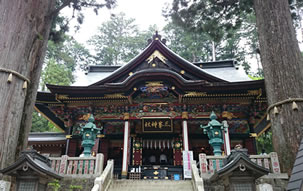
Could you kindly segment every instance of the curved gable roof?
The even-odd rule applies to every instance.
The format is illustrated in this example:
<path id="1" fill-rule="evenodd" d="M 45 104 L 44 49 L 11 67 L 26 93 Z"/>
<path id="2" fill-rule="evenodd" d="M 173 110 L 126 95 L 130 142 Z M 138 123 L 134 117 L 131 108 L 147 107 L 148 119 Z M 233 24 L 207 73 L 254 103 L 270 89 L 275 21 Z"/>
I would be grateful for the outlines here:
<path id="1" fill-rule="evenodd" d="M 138 55 L 134 58 L 127 64 L 121 67 L 107 77 L 89 86 L 92 87 L 112 83 L 123 83 L 124 80 L 128 78 L 129 74 L 139 72 L 145 68 L 140 67 L 145 61 L 145 65 L 150 56 L 154 54 L 163 55 L 165 59 L 169 61 L 171 65 L 168 69 L 175 70 L 175 72 L 183 70 L 185 71 L 184 78 L 184 80 L 204 80 L 210 82 L 228 82 L 211 74 L 202 69 L 181 57 L 168 48 L 161 40 L 160 35 L 156 34 L 150 44 Z M 151 68 L 150 69 L 166 70 L 163 68 L 157 68 L 159 67 Z"/>

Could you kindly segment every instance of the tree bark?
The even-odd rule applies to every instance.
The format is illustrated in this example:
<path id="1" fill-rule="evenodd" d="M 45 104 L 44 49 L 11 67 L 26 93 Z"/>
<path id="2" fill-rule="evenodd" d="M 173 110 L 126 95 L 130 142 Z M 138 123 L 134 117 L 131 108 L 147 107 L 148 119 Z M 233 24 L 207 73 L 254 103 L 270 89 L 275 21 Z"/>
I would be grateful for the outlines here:
<path id="1" fill-rule="evenodd" d="M 303 60 L 299 48 L 289 8 L 288 0 L 277 0 L 273 1 L 267 0 L 254 0 L 257 24 L 257 29 L 259 38 L 261 54 L 261 59 L 264 73 L 265 83 L 267 94 L 268 104 L 271 105 L 289 98 L 303 98 Z M 274 114 L 273 108 L 269 112 L 273 134 L 273 145 L 278 154 L 280 160 L 282 171 L 291 173 L 292 167 L 294 163 L 299 144 L 303 136 L 303 102 L 297 102 L 298 110 L 292 110 L 292 102 L 288 102 L 277 106 L 279 114 Z"/>
<path id="2" fill-rule="evenodd" d="M 15 161 L 15 157 L 19 134 L 22 134 L 19 141 L 24 144 L 27 144 L 28 133 L 31 127 L 31 116 L 38 86 L 49 34 L 53 17 L 51 14 L 55 7 L 55 0 L 0 0 L 0 68 L 13 70 L 31 80 L 27 88 L 23 89 L 24 80 L 14 74 L 11 83 L 6 83 L 10 73 L 0 71 L 0 134 L 0 169 L 6 167 Z M 21 120 L 22 126 L 20 131 Z"/>

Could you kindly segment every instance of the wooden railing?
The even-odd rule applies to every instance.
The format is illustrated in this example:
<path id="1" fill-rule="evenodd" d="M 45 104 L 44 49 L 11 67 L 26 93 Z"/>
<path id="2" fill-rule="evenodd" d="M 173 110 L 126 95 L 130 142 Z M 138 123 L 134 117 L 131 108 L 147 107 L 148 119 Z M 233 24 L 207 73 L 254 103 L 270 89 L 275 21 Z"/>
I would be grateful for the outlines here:
<path id="1" fill-rule="evenodd" d="M 200 167 L 200 171 L 201 177 L 209 177 L 209 175 L 211 175 L 216 171 L 220 170 L 223 166 L 223 160 L 227 157 L 225 156 L 208 156 L 204 154 L 200 154 L 199 157 Z M 278 158 L 277 153 L 273 152 L 267 155 L 250 155 L 250 159 L 254 162 L 263 167 L 269 169 L 270 173 L 276 174 L 280 174 L 281 172 Z"/>
<path id="2" fill-rule="evenodd" d="M 58 173 L 64 177 L 74 177 L 85 178 L 96 177 L 102 174 L 103 166 L 104 159 L 103 154 L 99 153 L 96 157 L 69 157 L 66 155 L 61 156 L 63 157 L 50 157 L 50 159 L 52 163 L 52 168 Z"/>
<path id="3" fill-rule="evenodd" d="M 204 188 L 203 179 L 200 177 L 198 168 L 197 167 L 196 161 L 194 159 L 192 162 L 191 160 L 191 164 L 192 180 L 193 190 L 196 191 L 204 191 Z"/>
<path id="4" fill-rule="evenodd" d="M 112 160 L 108 160 L 107 163 L 107 165 L 103 172 L 100 176 L 95 179 L 94 186 L 91 191 L 104 191 L 108 190 L 109 187 L 113 179 L 114 161 Z"/>

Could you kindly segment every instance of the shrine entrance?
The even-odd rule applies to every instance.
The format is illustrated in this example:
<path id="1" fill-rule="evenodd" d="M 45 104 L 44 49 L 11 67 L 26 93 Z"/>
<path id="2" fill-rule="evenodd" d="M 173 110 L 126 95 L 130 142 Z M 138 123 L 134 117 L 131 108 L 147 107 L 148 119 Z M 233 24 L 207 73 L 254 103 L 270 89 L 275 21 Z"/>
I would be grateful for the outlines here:
<path id="1" fill-rule="evenodd" d="M 174 165 L 173 143 L 173 139 L 143 139 L 142 142 L 142 165 Z"/>
<path id="2" fill-rule="evenodd" d="M 165 148 L 167 149 L 143 149 L 142 158 L 142 165 L 173 165 L 173 151 L 172 147 L 171 149 Z"/>

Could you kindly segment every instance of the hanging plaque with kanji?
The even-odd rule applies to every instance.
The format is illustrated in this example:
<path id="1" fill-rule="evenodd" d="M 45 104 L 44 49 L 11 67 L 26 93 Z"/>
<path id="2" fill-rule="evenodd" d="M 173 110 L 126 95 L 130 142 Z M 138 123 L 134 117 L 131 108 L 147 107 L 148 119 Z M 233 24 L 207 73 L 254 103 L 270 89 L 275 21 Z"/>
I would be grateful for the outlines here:
<path id="1" fill-rule="evenodd" d="M 162 132 L 172 132 L 173 130 L 172 120 L 169 118 L 146 118 L 142 119 L 142 124 L 143 132 L 147 133 Z"/>

